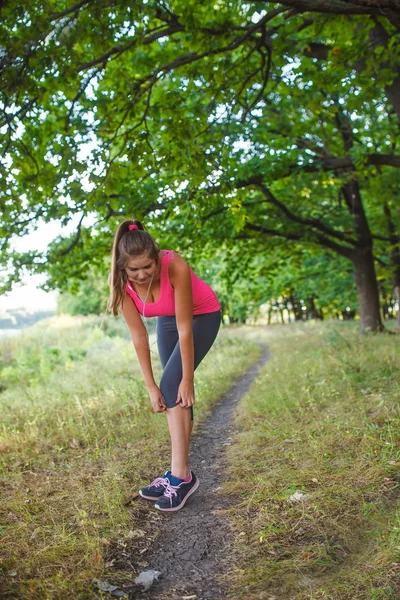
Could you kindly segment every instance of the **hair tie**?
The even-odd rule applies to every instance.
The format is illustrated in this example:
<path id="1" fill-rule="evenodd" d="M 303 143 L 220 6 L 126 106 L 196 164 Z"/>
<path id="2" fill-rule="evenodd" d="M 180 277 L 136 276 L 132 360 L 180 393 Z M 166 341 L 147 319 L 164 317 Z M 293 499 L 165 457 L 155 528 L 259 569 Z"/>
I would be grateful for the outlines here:
<path id="1" fill-rule="evenodd" d="M 138 226 L 135 224 L 130 224 L 128 228 L 129 231 L 136 230 L 138 230 Z"/>

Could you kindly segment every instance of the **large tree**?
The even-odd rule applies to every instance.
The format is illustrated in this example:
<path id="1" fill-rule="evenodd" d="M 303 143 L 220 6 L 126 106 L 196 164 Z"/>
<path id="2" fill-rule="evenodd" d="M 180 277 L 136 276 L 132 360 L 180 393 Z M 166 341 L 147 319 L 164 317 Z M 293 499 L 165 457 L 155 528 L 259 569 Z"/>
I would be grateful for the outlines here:
<path id="1" fill-rule="evenodd" d="M 13 279 L 18 278 L 23 266 L 50 273 L 49 285 L 61 285 L 65 274 L 83 276 L 89 263 L 101 263 L 110 246 L 110 233 L 119 217 L 133 214 L 144 217 L 165 235 L 167 231 L 204 243 L 204 238 L 218 241 L 231 237 L 273 236 L 331 249 L 353 262 L 359 294 L 362 330 L 381 328 L 374 259 L 384 261 L 398 249 L 398 207 L 390 206 L 391 231 L 381 229 L 385 208 L 375 181 L 396 183 L 400 158 L 396 150 L 400 111 L 398 38 L 399 2 L 296 0 L 285 2 L 140 2 L 83 0 L 66 8 L 54 0 L 46 3 L 4 3 L 1 34 L 3 142 L 3 180 L 1 195 L 4 212 L 2 262 L 14 261 Z M 37 221 L 57 218 L 65 222 L 78 213 L 80 218 L 75 236 L 53 243 L 47 256 L 11 252 L 12 235 L 24 235 Z M 87 214 L 98 220 L 95 227 L 84 226 Z"/>

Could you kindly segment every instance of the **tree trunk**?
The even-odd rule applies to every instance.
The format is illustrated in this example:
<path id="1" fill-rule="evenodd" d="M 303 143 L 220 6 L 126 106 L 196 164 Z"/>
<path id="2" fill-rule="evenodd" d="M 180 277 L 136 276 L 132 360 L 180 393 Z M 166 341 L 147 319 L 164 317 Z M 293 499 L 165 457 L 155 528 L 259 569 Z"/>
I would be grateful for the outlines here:
<path id="1" fill-rule="evenodd" d="M 389 69 L 393 75 L 392 82 L 386 85 L 384 89 L 387 97 L 397 117 L 400 126 L 400 68 L 387 62 L 385 63 L 381 63 L 379 69 L 372 70 L 372 76 L 374 77 L 384 69 Z M 381 46 L 387 48 L 391 38 L 391 36 L 384 25 L 376 18 L 374 18 L 375 26 L 369 31 L 369 36 L 371 44 L 370 49 L 371 53 L 376 47 Z"/>
<path id="2" fill-rule="evenodd" d="M 303 317 L 300 303 L 294 293 L 294 291 L 292 291 L 292 292 L 288 299 L 292 307 L 292 308 L 296 322 L 302 320 Z"/>
<path id="3" fill-rule="evenodd" d="M 381 318 L 378 286 L 376 276 L 373 252 L 373 240 L 368 221 L 364 208 L 358 179 L 354 175 L 343 183 L 342 192 L 349 212 L 352 218 L 357 239 L 357 245 L 348 256 L 352 261 L 355 267 L 355 279 L 359 297 L 360 329 L 361 333 L 368 331 L 383 331 L 383 327 Z M 348 152 L 353 148 L 353 135 L 352 122 L 349 116 L 338 103 L 338 109 L 336 115 L 336 123 L 342 136 L 344 149 Z M 346 175 L 350 175 L 348 169 Z"/>
<path id="4" fill-rule="evenodd" d="M 356 315 L 356 311 L 354 310 L 348 310 L 350 311 L 344 310 L 346 311 L 342 311 L 341 315 L 342 315 L 343 320 L 347 321 L 350 320 L 354 320 Z"/>
<path id="5" fill-rule="evenodd" d="M 390 296 L 388 297 L 386 290 L 382 282 L 381 281 L 378 287 L 381 301 L 380 303 L 381 305 L 381 313 L 383 321 L 385 321 L 391 317 L 389 307 L 390 309 L 391 300 Z"/>
<path id="6" fill-rule="evenodd" d="M 355 281 L 357 286 L 360 308 L 360 329 L 362 333 L 369 331 L 377 332 L 383 330 L 380 312 L 379 297 L 376 276 L 373 253 L 371 249 L 363 248 L 365 249 L 354 251 L 353 262 L 355 269 Z"/>
<path id="7" fill-rule="evenodd" d="M 392 272 L 392 281 L 394 294 L 398 307 L 396 324 L 400 329 L 400 237 L 397 232 L 393 221 L 390 208 L 388 202 L 385 202 L 384 207 L 384 211 L 387 222 L 388 229 L 391 249 L 390 252 L 390 256 Z"/>
<path id="8" fill-rule="evenodd" d="M 394 293 L 396 300 L 398 308 L 397 315 L 396 324 L 399 329 L 400 329 L 400 280 L 398 284 L 394 288 Z"/>
<path id="9" fill-rule="evenodd" d="M 314 319 L 318 319 L 323 320 L 322 312 L 318 310 L 315 304 L 315 298 L 318 297 L 314 294 L 312 294 L 308 299 L 307 314 L 307 318 Z"/>

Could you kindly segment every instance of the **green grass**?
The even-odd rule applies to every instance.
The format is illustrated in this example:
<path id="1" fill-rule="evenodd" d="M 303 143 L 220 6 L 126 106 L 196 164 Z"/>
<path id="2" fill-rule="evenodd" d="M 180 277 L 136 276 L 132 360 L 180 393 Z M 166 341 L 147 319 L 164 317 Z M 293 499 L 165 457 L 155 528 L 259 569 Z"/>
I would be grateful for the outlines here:
<path id="1" fill-rule="evenodd" d="M 8 598 L 41 600 L 71 597 L 84 600 L 100 596 L 91 586 L 92 578 L 110 580 L 115 584 L 131 581 L 138 574 L 122 567 L 117 570 L 107 565 L 111 548 L 129 546 L 130 533 L 140 527 L 143 501 L 130 501 L 137 489 L 169 466 L 169 437 L 165 413 L 157 415 L 153 412 L 133 348 L 124 324 L 110 318 L 99 329 L 100 319 L 94 317 L 76 318 L 62 317 L 41 322 L 18 337 L 0 340 L 0 404 L 1 416 L 0 441 L 2 500 L 0 507 L 0 588 Z M 227 335 L 223 330 L 213 348 L 196 373 L 195 431 L 215 401 L 260 354 L 256 343 Z M 156 345 L 153 345 L 155 373 L 160 376 Z M 158 524 L 156 519 L 152 525 L 152 537 L 156 536 Z"/>
<path id="2" fill-rule="evenodd" d="M 224 485 L 222 493 L 232 495 L 232 508 L 228 515 L 232 523 L 235 541 L 232 553 L 232 567 L 225 577 L 232 589 L 229 598 L 275 598 L 279 600 L 394 600 L 400 597 L 400 423 L 399 412 L 400 390 L 400 357 L 398 336 L 380 335 L 360 336 L 352 324 L 308 324 L 288 327 L 243 328 L 241 336 L 263 339 L 271 349 L 272 357 L 239 407 L 235 422 L 236 435 L 228 450 L 229 482 Z M 301 501 L 291 502 L 290 497 L 297 491 L 307 495 Z"/>
<path id="3" fill-rule="evenodd" d="M 384 335 L 360 336 L 352 324 L 334 323 L 308 324 L 224 330 L 196 375 L 195 429 L 199 427 L 218 396 L 260 355 L 254 340 L 262 338 L 271 348 L 272 357 L 238 408 L 233 444 L 228 447 L 229 481 L 221 491 L 231 496 L 232 507 L 228 514 L 234 534 L 231 563 L 225 578 L 231 588 L 229 598 L 292 600 L 394 600 L 400 597 L 400 499 L 399 337 Z M 111 556 L 121 556 L 143 524 L 143 504 L 131 494 L 168 465 L 169 441 L 165 415 L 154 415 L 125 325 L 108 318 L 100 331 L 98 318 L 50 319 L 14 339 L 0 340 L 0 372 L 2 424 L 0 434 L 2 501 L 0 508 L 1 589 L 8 598 L 41 600 L 71 597 L 84 600 L 100 596 L 90 585 L 93 577 L 121 585 L 137 576 L 121 559 L 118 569 L 108 563 Z M 157 535 L 159 521 L 146 512 L 146 545 Z M 288 500 L 297 491 L 307 495 L 297 504 Z M 156 373 L 161 374 L 154 345 Z"/>

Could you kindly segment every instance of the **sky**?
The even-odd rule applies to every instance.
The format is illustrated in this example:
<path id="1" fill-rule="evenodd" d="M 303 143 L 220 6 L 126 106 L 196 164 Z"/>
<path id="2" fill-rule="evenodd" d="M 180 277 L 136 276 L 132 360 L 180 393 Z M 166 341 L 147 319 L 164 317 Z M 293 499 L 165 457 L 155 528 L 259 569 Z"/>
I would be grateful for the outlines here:
<path id="1" fill-rule="evenodd" d="M 0 297 L 0 313 L 12 309 L 22 308 L 28 311 L 55 310 L 57 305 L 57 292 L 45 292 L 38 287 L 46 281 L 46 275 L 37 275 L 33 276 L 25 276 L 22 285 L 16 285 L 11 292 Z M 41 221 L 37 222 L 37 229 L 22 237 L 15 237 L 12 242 L 12 246 L 16 251 L 25 252 L 32 250 L 45 252 L 51 241 L 61 234 L 67 236 L 76 230 L 81 214 L 73 215 L 68 223 L 64 228 L 58 221 L 52 221 L 48 223 Z M 97 142 L 93 141 L 83 144 L 78 157 L 81 161 L 88 159 Z M 90 191 L 93 187 L 86 176 L 82 176 L 81 181 L 83 189 Z M 93 216 L 85 215 L 84 225 L 93 224 Z"/>
<path id="2" fill-rule="evenodd" d="M 33 275 L 24 277 L 23 285 L 17 285 L 11 292 L 0 297 L 0 314 L 11 309 L 23 308 L 27 311 L 51 310 L 55 310 L 57 305 L 57 292 L 45 292 L 39 289 L 39 285 L 44 283 L 46 278 L 45 275 Z M 61 233 L 66 235 L 74 230 L 76 226 L 76 222 L 72 221 L 67 226 L 62 228 L 58 222 L 43 223 L 39 223 L 37 230 L 13 241 L 13 247 L 17 250 L 23 252 L 31 250 L 45 251 L 50 242 Z"/>
<path id="3" fill-rule="evenodd" d="M 47 293 L 37 287 L 46 280 L 44 276 L 31 276 L 24 279 L 24 285 L 20 286 L 16 286 L 12 292 L 2 296 L 0 299 L 0 313 L 15 309 L 22 308 L 29 312 L 34 312 L 44 310 L 55 310 L 57 305 L 57 292 L 51 292 Z"/>

